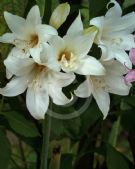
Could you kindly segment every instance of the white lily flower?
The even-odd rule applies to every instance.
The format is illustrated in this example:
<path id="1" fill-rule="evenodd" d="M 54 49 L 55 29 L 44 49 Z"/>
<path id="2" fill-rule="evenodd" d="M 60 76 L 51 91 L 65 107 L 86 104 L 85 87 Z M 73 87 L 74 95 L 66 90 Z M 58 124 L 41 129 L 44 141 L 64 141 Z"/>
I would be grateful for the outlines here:
<path id="1" fill-rule="evenodd" d="M 68 16 L 70 11 L 70 5 L 66 2 L 67 3 L 63 3 L 57 6 L 57 7 L 53 12 L 51 16 L 49 24 L 55 28 L 57 29 L 64 23 Z"/>
<path id="2" fill-rule="evenodd" d="M 75 77 L 76 76 L 72 73 L 68 73 L 70 74 L 65 73 L 57 72 L 58 69 L 57 64 L 55 67 L 55 61 L 54 59 L 53 61 L 51 56 L 53 51 L 49 45 L 45 44 L 40 56 L 41 63 L 35 63 L 35 61 L 31 58 L 17 57 L 13 55 L 9 58 L 7 58 L 4 62 L 8 71 L 12 74 L 14 75 L 10 81 L 5 87 L 0 89 L 0 94 L 11 97 L 16 96 L 22 93 L 26 90 L 27 90 L 26 95 L 26 104 L 29 111 L 34 118 L 39 119 L 44 119 L 44 116 L 48 108 L 49 102 L 49 95 L 51 98 L 53 103 L 57 104 L 58 105 L 62 105 L 66 104 L 70 102 L 72 98 L 70 99 L 67 98 L 62 91 L 62 88 L 68 85 L 74 81 Z M 16 52 L 21 53 L 19 49 L 15 48 Z M 51 59 L 50 61 L 48 55 L 48 53 Z M 11 52 L 14 53 L 14 51 Z"/>
<path id="3" fill-rule="evenodd" d="M 56 29 L 48 25 L 42 24 L 41 21 L 40 13 L 39 8 L 38 6 L 33 6 L 35 7 L 32 7 L 28 14 L 26 19 L 23 18 L 12 14 L 8 12 L 4 12 L 4 16 L 9 28 L 13 32 L 11 33 L 7 33 L 0 37 L 0 42 L 9 43 L 10 43 L 23 50 L 24 52 L 25 50 L 26 55 L 30 56 L 30 55 L 35 58 L 37 58 L 42 50 L 42 44 L 48 41 L 49 38 L 53 35 L 57 35 L 57 33 Z"/>
<path id="4" fill-rule="evenodd" d="M 108 10 L 105 16 L 97 17 L 90 20 L 90 25 L 92 25 L 96 26 L 99 30 L 96 40 L 97 41 L 95 41 L 102 50 L 102 52 L 106 53 L 102 59 L 107 60 L 109 60 L 115 57 L 115 58 L 123 64 L 130 68 L 132 67 L 132 64 L 126 52 L 127 51 L 131 50 L 130 49 L 135 47 L 135 44 L 133 35 L 131 34 L 135 29 L 135 21 L 134 23 L 135 17 L 135 12 L 132 12 L 126 15 L 122 16 L 122 11 L 120 6 L 115 0 L 111 0 L 108 5 L 107 8 L 111 2 L 112 3 L 115 5 L 109 9 Z"/>
<path id="5" fill-rule="evenodd" d="M 97 30 L 96 31 L 95 27 L 91 27 L 85 30 L 83 30 L 83 25 L 80 16 L 80 12 L 79 14 L 73 23 L 70 27 L 67 32 L 67 35 L 62 38 L 58 36 L 53 37 L 49 42 L 52 47 L 54 50 L 55 56 L 57 59 L 58 64 L 60 68 L 62 68 L 63 71 L 68 72 L 74 72 L 83 75 L 102 75 L 106 72 L 105 71 L 102 65 L 98 60 L 91 56 L 89 56 L 87 55 L 93 43 Z"/>
<path id="6" fill-rule="evenodd" d="M 127 71 L 127 70 L 122 64 L 115 60 L 111 61 L 107 61 L 103 62 L 102 63 L 106 69 L 106 75 L 102 76 L 87 76 L 85 81 L 77 88 L 74 93 L 79 97 L 84 98 L 89 97 L 91 94 L 94 97 L 97 103 L 100 110 L 102 111 L 104 118 L 106 117 L 109 111 L 110 105 L 110 98 L 109 93 L 117 94 L 120 95 L 124 96 L 129 94 L 130 87 L 131 87 L 130 85 L 126 85 L 124 79 L 123 75 L 128 72 Z"/>

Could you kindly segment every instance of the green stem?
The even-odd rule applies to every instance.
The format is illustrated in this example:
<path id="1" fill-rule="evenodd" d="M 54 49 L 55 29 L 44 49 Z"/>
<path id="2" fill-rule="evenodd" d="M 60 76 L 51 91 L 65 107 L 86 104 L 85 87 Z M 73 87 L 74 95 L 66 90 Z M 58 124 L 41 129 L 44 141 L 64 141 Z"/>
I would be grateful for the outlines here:
<path id="1" fill-rule="evenodd" d="M 119 116 L 116 122 L 114 122 L 111 133 L 110 132 L 109 143 L 114 147 L 115 147 L 117 143 L 118 133 L 119 135 L 120 121 L 120 116 Z"/>
<path id="2" fill-rule="evenodd" d="M 43 143 L 42 147 L 41 160 L 41 164 L 40 169 L 47 169 L 48 165 L 48 157 L 49 143 L 50 138 L 51 124 L 51 118 L 50 116 L 46 114 L 45 117 L 45 119 L 43 121 Z"/>

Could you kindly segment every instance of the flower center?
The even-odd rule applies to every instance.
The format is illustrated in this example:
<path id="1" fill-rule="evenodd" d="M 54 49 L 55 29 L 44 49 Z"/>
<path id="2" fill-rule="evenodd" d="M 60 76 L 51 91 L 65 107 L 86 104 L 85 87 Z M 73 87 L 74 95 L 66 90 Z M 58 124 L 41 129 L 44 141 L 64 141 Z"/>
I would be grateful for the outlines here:
<path id="1" fill-rule="evenodd" d="M 30 36 L 30 45 L 32 48 L 36 46 L 38 44 L 39 40 L 39 38 L 37 34 L 34 34 Z"/>
<path id="2" fill-rule="evenodd" d="M 58 57 L 58 61 L 61 62 L 62 67 L 67 68 L 71 68 L 69 69 L 75 68 L 76 64 L 76 58 L 74 54 L 75 53 L 73 53 L 69 51 L 68 51 L 64 50 L 66 51 L 61 52 L 59 56 Z"/>
<path id="3" fill-rule="evenodd" d="M 58 61 L 60 61 L 64 59 L 68 61 L 70 61 L 71 57 L 72 57 L 73 53 L 68 51 L 65 51 L 61 52 L 58 58 Z"/>
<path id="4" fill-rule="evenodd" d="M 37 73 L 37 75 L 41 73 L 42 71 L 46 69 L 47 68 L 43 65 L 36 64 L 35 67 L 35 69 Z"/>

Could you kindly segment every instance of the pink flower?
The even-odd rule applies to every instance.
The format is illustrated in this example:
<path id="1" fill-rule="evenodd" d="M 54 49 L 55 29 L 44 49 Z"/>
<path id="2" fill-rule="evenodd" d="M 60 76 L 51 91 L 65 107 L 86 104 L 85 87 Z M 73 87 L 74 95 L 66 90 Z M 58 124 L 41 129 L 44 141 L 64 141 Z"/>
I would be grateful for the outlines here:
<path id="1" fill-rule="evenodd" d="M 130 60 L 132 61 L 133 65 L 135 65 L 135 48 L 132 48 L 129 53 Z"/>
<path id="2" fill-rule="evenodd" d="M 131 70 L 130 70 L 126 76 L 124 78 L 126 84 L 128 84 L 135 81 L 135 69 Z"/>
<path id="3" fill-rule="evenodd" d="M 133 70 L 129 70 L 128 74 L 124 77 L 125 83 L 127 84 L 131 83 L 135 81 L 135 69 L 131 69 Z M 135 48 L 132 48 L 129 53 L 130 60 L 132 61 L 133 65 L 135 65 Z"/>

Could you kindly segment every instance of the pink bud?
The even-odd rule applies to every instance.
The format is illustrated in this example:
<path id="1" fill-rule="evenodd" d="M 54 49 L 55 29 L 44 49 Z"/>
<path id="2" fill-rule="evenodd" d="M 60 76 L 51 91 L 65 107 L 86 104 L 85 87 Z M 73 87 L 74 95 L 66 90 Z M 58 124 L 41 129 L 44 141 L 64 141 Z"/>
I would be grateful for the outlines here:
<path id="1" fill-rule="evenodd" d="M 130 70 L 126 76 L 124 78 L 126 84 L 130 84 L 130 83 L 135 81 L 135 69 L 131 70 Z"/>
<path id="2" fill-rule="evenodd" d="M 135 66 L 135 48 L 132 48 L 129 53 L 129 56 L 131 61 Z"/>

